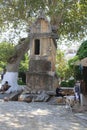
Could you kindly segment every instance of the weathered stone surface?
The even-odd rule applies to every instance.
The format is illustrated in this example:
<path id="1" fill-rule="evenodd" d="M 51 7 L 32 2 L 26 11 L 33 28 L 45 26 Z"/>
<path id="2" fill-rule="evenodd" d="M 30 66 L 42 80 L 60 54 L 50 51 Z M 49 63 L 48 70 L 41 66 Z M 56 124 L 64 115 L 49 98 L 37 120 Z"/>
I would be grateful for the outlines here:
<path id="1" fill-rule="evenodd" d="M 0 93 L 0 99 L 4 99 L 4 97 L 9 97 L 11 95 L 7 93 Z"/>
<path id="2" fill-rule="evenodd" d="M 47 91 L 46 93 L 51 96 L 55 96 L 56 94 L 56 92 L 54 91 Z"/>
<path id="3" fill-rule="evenodd" d="M 87 111 L 82 113 L 75 113 L 75 114 L 70 112 L 63 108 L 65 107 L 61 105 L 49 105 L 48 103 L 44 102 L 38 102 L 27 104 L 29 103 L 21 102 L 16 102 L 12 101 L 14 102 L 0 102 L 0 130 L 87 130 Z M 77 109 L 79 109 L 78 107 Z"/>
<path id="4" fill-rule="evenodd" d="M 29 71 L 32 72 L 44 72 L 51 71 L 51 62 L 48 61 L 44 59 L 43 60 L 39 59 L 41 60 L 30 60 L 29 67 Z"/>
<path id="5" fill-rule="evenodd" d="M 36 72 L 38 73 L 33 73 L 27 72 L 27 87 L 29 87 L 29 89 L 34 90 L 38 90 L 36 91 L 41 90 L 46 90 L 47 91 L 52 90 L 50 91 L 54 90 L 55 90 L 55 89 L 58 85 L 58 78 L 54 75 L 56 74 L 52 75 L 51 75 L 47 73 L 40 73 Z"/>
<path id="6" fill-rule="evenodd" d="M 32 94 L 37 94 L 37 91 L 36 90 L 32 90 L 31 93 Z"/>
<path id="7" fill-rule="evenodd" d="M 25 94 L 27 93 L 23 94 L 25 93 L 21 94 L 18 98 L 18 101 L 21 101 L 28 102 L 28 103 L 32 101 L 33 95 L 31 94 Z"/>
<path id="8" fill-rule="evenodd" d="M 3 101 L 7 100 L 14 101 L 18 101 L 18 96 L 22 93 L 20 92 L 14 92 L 10 93 L 4 93 L 2 94 L 1 92 L 0 96 L 0 100 L 1 99 L 5 100 Z"/>
<path id="9" fill-rule="evenodd" d="M 41 94 L 37 95 L 37 98 L 32 101 L 37 102 L 47 102 L 49 100 L 50 96 L 47 94 L 46 93 L 44 90 Z"/>
<path id="10" fill-rule="evenodd" d="M 18 101 L 18 96 L 22 93 L 20 92 L 14 92 L 9 95 L 9 100 L 12 101 Z"/>
<path id="11" fill-rule="evenodd" d="M 57 105 L 60 104 L 64 104 L 63 98 L 61 97 L 51 97 L 51 100 L 50 98 L 49 104 Z"/>
<path id="12" fill-rule="evenodd" d="M 25 90 L 21 93 L 24 94 L 31 94 L 31 91 Z"/>
<path id="13" fill-rule="evenodd" d="M 58 97 L 56 100 L 58 104 L 59 103 L 62 104 L 63 102 L 63 98 L 62 97 Z"/>
<path id="14" fill-rule="evenodd" d="M 42 92 L 42 90 L 39 90 L 38 89 L 37 94 L 41 94 Z"/>
<path id="15" fill-rule="evenodd" d="M 7 101 L 8 103 L 9 99 L 8 97 L 4 97 L 4 99 L 3 99 L 6 103 Z"/>
<path id="16" fill-rule="evenodd" d="M 18 101 L 28 102 L 28 103 L 32 101 L 33 100 L 29 97 L 25 98 L 27 97 L 24 98 L 22 95 L 19 99 L 18 97 Z"/>
<path id="17" fill-rule="evenodd" d="M 62 88 L 64 93 L 62 94 L 67 95 L 74 95 L 74 93 L 73 88 L 67 87 L 60 87 Z"/>
<path id="18" fill-rule="evenodd" d="M 56 68 L 55 69 L 56 57 L 56 51 L 57 47 L 56 38 L 57 38 L 56 29 L 55 27 L 51 27 L 51 23 L 43 18 L 42 19 L 42 14 L 40 18 L 39 16 L 37 19 L 35 23 L 33 23 L 29 30 L 29 34 L 30 42 L 29 47 L 30 45 L 30 54 L 29 69 L 27 73 L 26 74 L 26 83 L 29 88 L 29 89 L 34 90 L 34 89 L 39 90 L 51 90 L 55 89 L 58 85 L 58 77 L 55 76 L 55 72 Z M 57 83 L 57 86 L 56 85 Z"/>

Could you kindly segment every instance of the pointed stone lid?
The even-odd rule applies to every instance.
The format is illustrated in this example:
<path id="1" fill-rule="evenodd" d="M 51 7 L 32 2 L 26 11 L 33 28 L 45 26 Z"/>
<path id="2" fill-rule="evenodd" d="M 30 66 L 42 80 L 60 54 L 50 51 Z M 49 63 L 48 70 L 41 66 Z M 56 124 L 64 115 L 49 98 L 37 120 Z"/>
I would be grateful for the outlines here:
<path id="1" fill-rule="evenodd" d="M 45 14 L 43 9 L 40 9 L 39 15 L 37 19 L 43 19 L 48 22 L 49 22 Z"/>

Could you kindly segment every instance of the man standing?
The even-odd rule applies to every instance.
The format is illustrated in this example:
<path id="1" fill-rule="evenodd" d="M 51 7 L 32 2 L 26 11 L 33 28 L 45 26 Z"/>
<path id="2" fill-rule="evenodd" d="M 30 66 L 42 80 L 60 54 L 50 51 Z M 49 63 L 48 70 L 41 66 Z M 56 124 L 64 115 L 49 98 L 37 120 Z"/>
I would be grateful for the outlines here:
<path id="1" fill-rule="evenodd" d="M 80 102 L 80 82 L 78 81 L 75 83 L 74 90 L 76 100 Z"/>

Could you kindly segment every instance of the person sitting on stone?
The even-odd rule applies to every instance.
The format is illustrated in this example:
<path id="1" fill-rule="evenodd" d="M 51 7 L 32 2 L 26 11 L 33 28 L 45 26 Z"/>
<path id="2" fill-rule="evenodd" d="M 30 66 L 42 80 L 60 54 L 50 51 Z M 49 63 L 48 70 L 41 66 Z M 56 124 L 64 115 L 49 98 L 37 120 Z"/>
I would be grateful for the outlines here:
<path id="1" fill-rule="evenodd" d="M 8 83 L 8 81 L 6 81 L 2 86 L 0 90 L 1 92 L 5 92 L 6 91 L 11 87 Z"/>
<path id="2" fill-rule="evenodd" d="M 62 89 L 59 87 L 57 87 L 56 90 L 56 96 L 59 97 L 63 97 L 66 96 L 62 93 Z"/>

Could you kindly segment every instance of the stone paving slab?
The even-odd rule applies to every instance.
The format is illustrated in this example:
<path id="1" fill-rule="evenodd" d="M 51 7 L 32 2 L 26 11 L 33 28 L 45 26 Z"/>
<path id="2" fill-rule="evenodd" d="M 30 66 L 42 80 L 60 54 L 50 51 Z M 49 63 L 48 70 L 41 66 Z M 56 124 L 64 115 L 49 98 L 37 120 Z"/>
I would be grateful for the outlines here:
<path id="1" fill-rule="evenodd" d="M 87 121 L 87 112 L 83 112 L 85 113 L 76 113 L 75 116 L 77 116 L 77 117 Z"/>
<path id="2" fill-rule="evenodd" d="M 74 114 L 67 110 L 66 110 L 64 106 L 56 105 L 50 105 L 47 103 L 39 103 L 31 102 L 33 103 L 18 102 L 10 101 L 6 102 L 2 101 L 0 103 L 0 130 L 87 130 L 87 121 L 85 122 L 84 120 L 80 119 L 77 118 Z"/>
<path id="3" fill-rule="evenodd" d="M 7 93 L 2 93 L 4 94 L 0 93 L 0 99 L 3 99 L 5 97 L 9 97 L 11 95 Z"/>

